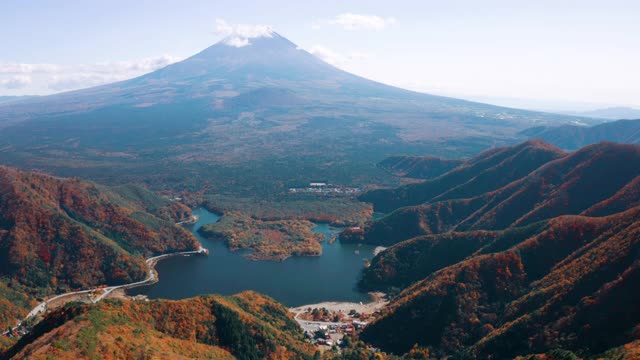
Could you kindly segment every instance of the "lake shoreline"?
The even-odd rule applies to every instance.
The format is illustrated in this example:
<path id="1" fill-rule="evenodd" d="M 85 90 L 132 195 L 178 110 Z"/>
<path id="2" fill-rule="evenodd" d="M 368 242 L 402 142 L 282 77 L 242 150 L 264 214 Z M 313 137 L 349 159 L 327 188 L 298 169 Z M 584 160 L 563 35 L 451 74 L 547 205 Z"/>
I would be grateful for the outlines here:
<path id="1" fill-rule="evenodd" d="M 330 299 L 355 303 L 372 301 L 372 297 L 365 292 L 359 291 L 356 287 L 359 274 L 368 260 L 373 258 L 373 246 L 342 244 L 338 241 L 332 244 L 328 241 L 339 229 L 332 228 L 327 224 L 314 224 L 313 230 L 326 236 L 322 242 L 322 256 L 311 256 L 307 253 L 289 257 L 284 261 L 258 261 L 248 258 L 245 251 L 232 251 L 223 240 L 206 238 L 198 231 L 201 226 L 218 221 L 220 216 L 202 207 L 192 209 L 199 218 L 199 222 L 185 226 L 210 252 L 208 257 L 188 258 L 179 257 L 159 262 L 155 268 L 162 280 L 153 285 L 127 291 L 128 296 L 145 295 L 150 299 L 184 299 L 209 294 L 233 295 L 249 289 L 271 297 L 288 307 L 317 303 Z"/>
<path id="2" fill-rule="evenodd" d="M 381 292 L 368 292 L 369 296 L 371 296 L 371 301 L 358 303 L 354 302 L 328 301 L 313 304 L 309 304 L 288 308 L 291 313 L 295 314 L 294 318 L 298 321 L 309 321 L 297 319 L 300 315 L 307 313 L 309 309 L 325 309 L 333 313 L 337 313 L 348 314 L 355 311 L 356 313 L 361 314 L 371 315 L 382 309 L 388 305 L 389 301 L 386 294 Z M 322 323 L 322 321 L 313 321 L 315 322 Z"/>

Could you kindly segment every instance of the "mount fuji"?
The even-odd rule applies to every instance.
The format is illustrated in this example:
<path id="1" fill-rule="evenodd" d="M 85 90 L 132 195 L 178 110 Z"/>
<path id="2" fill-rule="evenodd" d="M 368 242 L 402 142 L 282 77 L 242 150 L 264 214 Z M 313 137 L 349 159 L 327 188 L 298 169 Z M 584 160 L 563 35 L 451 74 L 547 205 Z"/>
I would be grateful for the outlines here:
<path id="1" fill-rule="evenodd" d="M 0 103 L 0 162 L 41 169 L 64 175 L 79 175 L 105 181 L 162 180 L 178 166 L 189 178 L 207 178 L 214 167 L 252 172 L 257 168 L 273 170 L 279 166 L 298 174 L 338 177 L 347 182 L 354 182 L 354 177 L 345 175 L 344 167 L 368 169 L 388 155 L 399 153 L 468 156 L 493 145 L 513 142 L 519 139 L 518 132 L 529 127 L 576 121 L 574 117 L 512 109 L 409 91 L 362 78 L 339 69 L 321 60 L 270 29 L 256 36 L 240 37 L 233 35 L 182 61 L 133 79 L 87 89 Z"/>

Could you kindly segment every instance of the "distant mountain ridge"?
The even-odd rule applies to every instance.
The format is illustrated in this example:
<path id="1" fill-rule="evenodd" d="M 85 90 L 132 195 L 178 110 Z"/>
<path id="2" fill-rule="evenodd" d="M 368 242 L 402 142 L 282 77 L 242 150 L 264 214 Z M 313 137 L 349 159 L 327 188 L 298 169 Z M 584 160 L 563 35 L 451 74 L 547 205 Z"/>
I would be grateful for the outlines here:
<path id="1" fill-rule="evenodd" d="M 534 127 L 523 131 L 519 134 L 532 138 L 538 138 L 565 149 L 574 150 L 592 144 L 604 141 L 632 144 L 640 144 L 640 120 L 618 120 L 588 127 L 584 126 L 570 125 Z"/>
<path id="2" fill-rule="evenodd" d="M 630 119 L 640 119 L 640 109 L 636 109 L 628 107 L 611 107 L 607 108 L 599 109 L 589 111 L 575 112 L 563 112 L 570 115 L 598 118 L 613 120 Z"/>
<path id="3" fill-rule="evenodd" d="M 360 196 L 359 200 L 372 203 L 376 211 L 389 212 L 401 207 L 439 201 L 449 199 L 463 198 L 481 194 L 487 191 L 494 190 L 513 181 L 518 179 L 548 162 L 562 157 L 567 154 L 555 147 L 538 140 L 531 140 L 515 146 L 494 148 L 486 151 L 466 161 L 461 165 L 438 177 L 421 183 L 407 185 L 394 189 L 384 189 L 369 191 Z"/>
<path id="4" fill-rule="evenodd" d="M 547 158 L 531 170 L 513 173 L 515 178 L 503 180 L 503 186 L 485 188 L 478 192 L 456 192 L 451 190 L 442 192 L 449 195 L 430 198 L 415 205 L 399 208 L 354 234 L 345 234 L 345 240 L 360 241 L 376 244 L 389 245 L 418 236 L 454 231 L 497 230 L 523 226 L 565 214 L 579 214 L 612 197 L 640 175 L 640 147 L 608 143 L 599 143 L 567 155 L 557 154 L 556 158 Z M 409 198 L 420 202 L 421 188 L 416 185 L 423 185 L 424 193 L 432 196 L 429 191 L 434 188 L 428 181 L 421 184 L 414 184 L 402 187 L 391 195 L 407 188 L 416 193 Z M 517 162 L 506 165 L 503 171 L 520 167 L 531 162 L 521 159 Z M 362 200 L 373 199 L 373 195 L 364 194 Z"/>
<path id="5" fill-rule="evenodd" d="M 454 160 L 442 159 L 437 157 L 427 156 L 415 156 L 397 155 L 386 158 L 377 165 L 381 167 L 395 174 L 395 175 L 409 178 L 424 179 L 434 178 L 445 173 L 462 164 L 465 160 Z"/>
<path id="6" fill-rule="evenodd" d="M 372 81 L 346 72 L 326 63 L 274 32 L 271 36 L 252 39 L 246 46 L 236 47 L 223 40 L 184 60 L 140 77 L 97 87 L 0 104 L 0 162 L 15 166 L 40 169 L 63 176 L 82 176 L 102 183 L 141 182 L 166 187 L 202 186 L 205 182 L 216 190 L 281 192 L 285 182 L 306 180 L 300 177 L 325 178 L 347 184 L 362 182 L 362 171 L 375 172 L 374 164 L 392 154 L 427 153 L 450 158 L 472 155 L 493 145 L 512 143 L 519 131 L 532 126 L 595 120 L 507 108 L 409 91 Z M 222 179 L 229 172 L 241 172 L 248 184 L 238 184 L 238 176 Z M 271 188 L 255 183 L 269 179 Z M 289 171 L 297 175 L 292 180 Z"/>

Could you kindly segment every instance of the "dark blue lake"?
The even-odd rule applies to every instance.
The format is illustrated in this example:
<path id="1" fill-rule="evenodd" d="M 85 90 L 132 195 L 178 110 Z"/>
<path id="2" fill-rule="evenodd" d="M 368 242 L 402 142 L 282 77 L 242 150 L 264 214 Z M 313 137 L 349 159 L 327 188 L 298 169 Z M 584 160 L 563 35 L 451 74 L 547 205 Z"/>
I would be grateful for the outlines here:
<path id="1" fill-rule="evenodd" d="M 360 271 L 363 267 L 365 259 L 372 259 L 374 246 L 343 244 L 337 241 L 331 245 L 328 240 L 340 230 L 321 223 L 313 230 L 325 234 L 327 240 L 323 242 L 323 255 L 318 257 L 291 257 L 283 262 L 261 261 L 252 261 L 245 258 L 241 252 L 230 252 L 222 241 L 214 241 L 204 238 L 197 233 L 197 229 L 202 225 L 218 221 L 219 216 L 202 208 L 194 209 L 194 214 L 199 216 L 199 222 L 188 227 L 206 249 L 210 250 L 209 256 L 195 256 L 170 258 L 159 262 L 156 267 L 161 280 L 156 284 L 131 290 L 130 295 L 144 294 L 151 298 L 181 299 L 204 294 L 217 294 L 230 295 L 246 290 L 254 290 L 270 296 L 288 306 L 296 306 L 327 301 L 349 301 L 356 302 L 369 300 L 368 294 L 357 291 L 355 287 Z"/>

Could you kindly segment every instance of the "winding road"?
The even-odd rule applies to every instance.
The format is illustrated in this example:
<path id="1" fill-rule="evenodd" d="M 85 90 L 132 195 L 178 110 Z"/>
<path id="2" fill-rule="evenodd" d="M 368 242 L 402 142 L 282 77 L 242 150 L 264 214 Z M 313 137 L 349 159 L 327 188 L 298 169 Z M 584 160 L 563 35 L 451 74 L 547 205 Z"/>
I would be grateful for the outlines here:
<path id="1" fill-rule="evenodd" d="M 86 294 L 101 290 L 103 291 L 101 295 L 90 301 L 93 303 L 97 303 L 105 298 L 114 291 L 120 289 L 129 289 L 141 286 L 148 285 L 155 283 L 158 279 L 155 269 L 155 265 L 159 261 L 170 257 L 179 256 L 186 256 L 200 254 L 208 254 L 208 250 L 200 246 L 197 250 L 193 251 L 170 253 L 148 258 L 146 262 L 148 266 L 148 273 L 146 279 L 141 281 L 122 285 L 99 288 L 94 288 L 85 290 L 69 292 L 55 296 L 39 304 L 30 311 L 27 316 L 14 327 L 10 330 L 14 331 L 20 328 L 25 322 L 41 313 L 45 312 L 49 304 L 62 298 Z M 0 334 L 3 336 L 7 335 L 9 332 L 8 330 Z"/>

